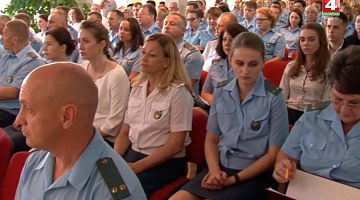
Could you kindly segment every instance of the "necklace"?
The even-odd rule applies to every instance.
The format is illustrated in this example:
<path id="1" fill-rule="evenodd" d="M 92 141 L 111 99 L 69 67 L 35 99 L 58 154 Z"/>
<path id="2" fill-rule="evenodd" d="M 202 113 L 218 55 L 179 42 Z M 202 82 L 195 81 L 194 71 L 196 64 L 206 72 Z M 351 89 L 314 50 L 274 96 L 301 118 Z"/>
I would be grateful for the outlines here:
<path id="1" fill-rule="evenodd" d="M 95 73 L 92 67 L 90 67 L 91 71 L 91 72 L 90 74 L 93 81 L 93 82 L 97 82 L 95 81 L 103 77 L 105 69 L 106 59 L 105 59 L 103 64 L 102 66 L 102 70 L 100 76 Z"/>

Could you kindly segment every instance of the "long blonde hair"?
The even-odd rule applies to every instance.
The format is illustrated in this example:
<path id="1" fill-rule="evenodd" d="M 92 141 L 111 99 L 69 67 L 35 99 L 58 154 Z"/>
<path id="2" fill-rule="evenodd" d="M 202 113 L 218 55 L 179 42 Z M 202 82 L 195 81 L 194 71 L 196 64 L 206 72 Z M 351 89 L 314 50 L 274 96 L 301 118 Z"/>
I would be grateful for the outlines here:
<path id="1" fill-rule="evenodd" d="M 181 60 L 179 52 L 177 46 L 174 41 L 170 36 L 163 34 L 153 34 L 146 38 L 145 42 L 155 41 L 162 47 L 165 57 L 170 57 L 170 63 L 169 67 L 165 68 L 161 75 L 161 77 L 159 81 L 159 85 L 156 87 L 160 90 L 164 90 L 173 83 L 176 84 L 184 84 L 191 94 L 193 91 L 192 85 L 189 77 L 185 69 L 185 67 Z M 147 79 L 147 73 L 139 72 L 141 73 L 132 80 L 132 87 L 139 85 Z"/>

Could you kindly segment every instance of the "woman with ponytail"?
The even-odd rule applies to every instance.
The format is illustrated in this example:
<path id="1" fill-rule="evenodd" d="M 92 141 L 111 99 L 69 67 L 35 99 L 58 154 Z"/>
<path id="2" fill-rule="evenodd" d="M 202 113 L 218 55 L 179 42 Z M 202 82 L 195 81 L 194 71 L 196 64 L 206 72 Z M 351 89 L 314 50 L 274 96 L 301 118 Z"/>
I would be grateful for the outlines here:
<path id="1" fill-rule="evenodd" d="M 94 125 L 105 140 L 107 142 L 112 146 L 123 122 L 126 109 L 128 96 L 130 91 L 130 85 L 126 74 L 123 68 L 115 60 L 111 58 L 108 50 L 109 46 L 108 31 L 101 23 L 91 20 L 85 20 L 80 25 L 78 40 L 78 48 L 83 60 L 87 60 L 81 64 L 89 74 L 97 86 L 99 99 L 97 109 L 94 120 Z"/>

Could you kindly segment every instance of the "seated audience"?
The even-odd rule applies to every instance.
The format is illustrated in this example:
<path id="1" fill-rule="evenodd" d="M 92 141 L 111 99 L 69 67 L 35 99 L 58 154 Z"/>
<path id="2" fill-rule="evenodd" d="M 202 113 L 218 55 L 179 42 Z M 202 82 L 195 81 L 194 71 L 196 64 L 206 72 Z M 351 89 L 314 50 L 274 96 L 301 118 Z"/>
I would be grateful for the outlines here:
<path id="1" fill-rule="evenodd" d="M 100 135 L 92 125 L 97 105 L 98 97 L 97 89 L 90 76 L 79 65 L 68 62 L 62 62 L 42 66 L 32 72 L 25 80 L 21 87 L 20 97 L 21 103 L 21 110 L 15 121 L 20 125 L 25 136 L 27 145 L 33 148 L 40 149 L 31 153 L 26 162 L 22 171 L 16 193 L 16 200 L 41 199 L 45 197 L 49 199 L 99 199 L 110 200 L 120 196 L 127 199 L 140 200 L 146 199 L 143 189 L 135 175 L 120 156 L 104 142 Z M 111 173 L 111 179 L 103 174 Z M 123 185 L 122 189 L 117 185 Z"/>
<path id="2" fill-rule="evenodd" d="M 200 9 L 191 9 L 193 10 L 189 10 L 187 15 L 185 16 L 186 18 L 188 27 L 185 33 L 183 38 L 185 41 L 194 45 L 198 45 L 198 40 L 196 40 L 196 36 L 200 30 L 202 30 L 201 26 L 200 28 L 200 23 L 202 19 L 204 16 L 204 12 Z"/>
<path id="3" fill-rule="evenodd" d="M 326 32 L 328 40 L 328 48 L 331 54 L 332 55 L 333 55 L 349 46 L 349 45 L 344 39 L 345 33 L 346 35 L 347 29 L 348 19 L 344 13 L 340 12 L 340 13 L 339 17 L 335 18 L 331 17 L 327 18 L 326 27 Z"/>
<path id="4" fill-rule="evenodd" d="M 349 36 L 345 39 L 346 43 L 350 44 L 351 45 L 360 45 L 360 13 L 356 15 L 355 14 L 354 20 L 355 18 L 355 29 L 352 35 Z"/>
<path id="5" fill-rule="evenodd" d="M 205 152 L 208 169 L 202 172 L 192 179 L 177 193 L 171 199 L 252 199 L 266 199 L 265 188 L 272 186 L 275 182 L 271 176 L 276 156 L 288 134 L 288 124 L 284 97 L 279 88 L 264 79 L 261 71 L 265 61 L 265 51 L 264 44 L 261 38 L 253 33 L 244 32 L 235 37 L 232 43 L 230 55 L 230 61 L 235 75 L 234 79 L 219 83 L 214 93 L 207 125 L 207 133 L 205 141 Z"/>
<path id="6" fill-rule="evenodd" d="M 128 163 L 130 167 L 137 175 L 147 195 L 151 195 L 154 191 L 184 175 L 186 163 L 185 156 L 185 146 L 190 143 L 188 131 L 191 131 L 193 101 L 191 96 L 192 90 L 191 83 L 180 57 L 176 44 L 172 38 L 164 34 L 154 34 L 147 37 L 141 53 L 141 72 L 132 82 L 132 88 L 126 113 L 124 123 L 116 140 L 114 148 Z"/>
<path id="7" fill-rule="evenodd" d="M 48 14 L 42 14 L 38 15 L 36 20 L 36 24 L 38 28 L 39 32 L 35 34 L 35 35 L 43 41 L 44 41 L 45 33 L 48 29 L 47 28 Z"/>
<path id="8" fill-rule="evenodd" d="M 65 27 L 57 27 L 50 30 L 45 33 L 45 38 L 43 48 L 44 53 L 45 57 L 49 62 L 53 62 L 68 61 L 69 58 L 75 49 L 76 47 L 76 42 L 72 39 L 70 34 Z"/>
<path id="9" fill-rule="evenodd" d="M 330 53 L 326 47 L 327 45 L 326 37 L 324 29 L 318 23 L 308 23 L 303 25 L 300 32 L 299 43 L 299 47 L 295 61 L 290 62 L 285 69 L 280 84 L 280 86 L 283 90 L 288 109 L 289 121 L 290 124 L 294 124 L 300 117 L 303 113 L 304 109 L 308 104 L 320 102 L 329 99 L 329 87 L 326 80 L 325 74 L 325 70 L 329 60 L 330 60 Z"/>
<path id="10" fill-rule="evenodd" d="M 160 29 L 162 29 L 164 22 L 164 20 L 169 13 L 165 8 L 162 8 L 158 9 L 157 13 L 157 17 L 156 21 L 157 25 Z"/>
<path id="11" fill-rule="evenodd" d="M 108 31 L 102 24 L 92 20 L 86 20 L 81 23 L 78 40 L 79 42 L 78 46 L 82 58 L 86 60 L 81 64 L 88 73 L 97 87 L 99 92 L 99 100 L 93 124 L 97 130 L 109 145 L 113 146 L 113 144 L 122 125 L 127 105 L 127 102 L 130 89 L 130 85 L 124 69 L 114 60 L 110 56 L 108 50 L 109 46 Z"/>
<path id="12" fill-rule="evenodd" d="M 136 19 L 132 18 L 128 18 L 130 19 L 125 19 L 121 22 L 119 30 L 119 41 L 116 46 L 114 50 L 113 57 L 124 69 L 126 73 L 130 81 L 139 74 L 140 70 L 140 55 L 141 53 L 140 46 L 142 46 L 144 42 L 144 39 L 139 25 Z"/>
<path id="13" fill-rule="evenodd" d="M 100 13 L 96 12 L 92 12 L 88 13 L 87 19 L 90 20 L 94 20 L 99 22 L 102 23 L 102 17 Z"/>
<path id="14" fill-rule="evenodd" d="M 305 10 L 304 15 L 305 13 L 305 19 L 304 23 L 311 23 L 309 22 L 317 23 L 317 21 L 318 11 L 316 7 L 312 5 L 310 5 L 306 7 Z"/>
<path id="15" fill-rule="evenodd" d="M 289 16 L 287 24 L 285 27 L 279 30 L 280 33 L 283 34 L 286 44 L 286 48 L 288 48 L 289 54 L 290 57 L 293 53 L 293 52 L 297 50 L 298 46 L 298 41 L 300 30 L 303 24 L 302 14 L 300 10 L 296 9 L 295 9 L 289 12 Z"/>
<path id="16" fill-rule="evenodd" d="M 351 8 L 350 6 L 345 6 L 343 7 L 342 7 L 340 11 L 345 14 L 348 20 L 347 31 L 344 37 L 345 38 L 351 35 L 352 35 L 355 30 L 354 31 L 354 26 L 353 19 L 354 21 L 354 16 L 352 15 Z"/>
<path id="17" fill-rule="evenodd" d="M 293 179 L 298 168 L 305 171 L 356 187 L 360 189 L 360 175 L 359 171 L 360 161 L 359 149 L 360 135 L 359 127 L 360 113 L 360 86 L 359 82 L 360 72 L 360 47 L 356 46 L 352 46 L 335 54 L 329 64 L 327 71 L 327 78 L 331 86 L 331 100 L 309 105 L 302 116 L 292 129 L 292 130 L 278 155 L 273 176 L 279 183 L 285 183 Z M 286 178 L 286 171 L 288 171 L 288 178 Z"/>
<path id="18" fill-rule="evenodd" d="M 82 10 L 80 8 L 76 7 L 71 7 L 68 13 L 69 22 L 68 20 L 69 25 L 73 27 L 76 31 L 79 31 L 79 27 L 81 22 L 86 19 L 85 18 L 85 17 Z"/>

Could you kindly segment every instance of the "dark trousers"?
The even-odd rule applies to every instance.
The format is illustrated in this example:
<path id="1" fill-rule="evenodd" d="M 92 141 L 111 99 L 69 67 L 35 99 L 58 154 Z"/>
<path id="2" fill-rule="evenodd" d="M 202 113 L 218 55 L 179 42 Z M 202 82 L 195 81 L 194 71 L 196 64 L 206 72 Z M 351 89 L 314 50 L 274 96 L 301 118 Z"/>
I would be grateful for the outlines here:
<path id="1" fill-rule="evenodd" d="M 137 174 L 137 176 L 141 183 L 145 192 L 148 197 L 155 191 L 177 179 L 178 177 L 186 175 L 185 174 L 186 162 L 185 158 L 172 158 L 165 162 Z M 131 149 L 129 149 L 123 157 L 126 162 L 132 163 L 142 159 L 148 156 L 144 154 L 137 152 Z"/>
<path id="2" fill-rule="evenodd" d="M 15 120 L 16 119 L 16 115 L 14 115 L 11 113 L 5 110 L 1 109 L 0 110 L 0 127 L 3 128 L 8 127 L 6 126 L 12 125 L 12 124 Z"/>
<path id="3" fill-rule="evenodd" d="M 288 114 L 289 124 L 294 125 L 297 120 L 302 116 L 303 112 L 304 111 L 294 110 L 296 109 L 287 108 Z"/>

